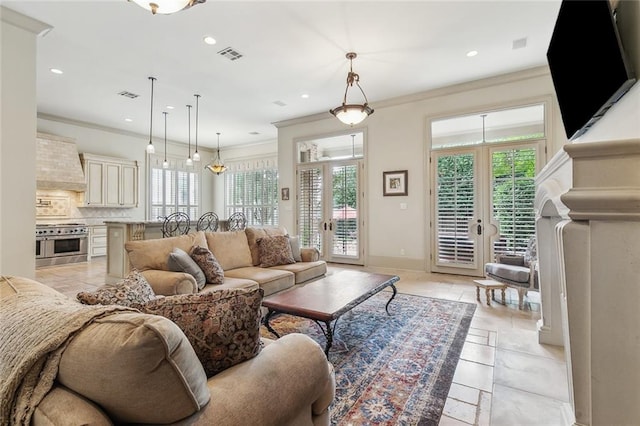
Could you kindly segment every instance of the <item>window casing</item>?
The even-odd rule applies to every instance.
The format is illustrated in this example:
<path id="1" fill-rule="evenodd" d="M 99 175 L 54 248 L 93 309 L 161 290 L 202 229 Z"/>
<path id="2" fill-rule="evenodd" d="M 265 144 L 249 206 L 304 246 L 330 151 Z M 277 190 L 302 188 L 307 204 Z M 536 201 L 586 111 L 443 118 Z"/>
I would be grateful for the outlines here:
<path id="1" fill-rule="evenodd" d="M 149 175 L 148 216 L 149 220 L 160 220 L 170 214 L 178 211 L 187 213 L 192 220 L 197 220 L 200 214 L 201 192 L 201 171 L 199 167 L 187 167 L 184 159 L 176 157 L 167 157 L 169 168 L 163 169 L 162 165 L 164 158 L 158 155 L 149 155 Z"/>

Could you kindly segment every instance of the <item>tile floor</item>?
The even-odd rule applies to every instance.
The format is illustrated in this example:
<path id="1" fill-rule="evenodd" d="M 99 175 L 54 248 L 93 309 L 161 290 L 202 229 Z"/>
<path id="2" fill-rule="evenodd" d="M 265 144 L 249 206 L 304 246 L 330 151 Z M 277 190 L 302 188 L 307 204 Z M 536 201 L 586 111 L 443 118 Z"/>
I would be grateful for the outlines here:
<path id="1" fill-rule="evenodd" d="M 518 426 L 523 425 L 548 426 L 569 424 L 563 416 L 569 402 L 566 367 L 563 348 L 554 346 L 537 344 L 536 322 L 540 317 L 539 293 L 531 293 L 525 304 L 525 311 L 517 308 L 517 293 L 513 290 L 507 290 L 506 306 L 496 302 L 487 307 L 483 293 L 479 303 L 476 299 L 476 293 L 473 278 L 460 276 L 411 271 L 376 268 L 358 268 L 377 272 L 395 274 L 400 277 L 397 287 L 399 292 L 410 294 L 474 303 L 477 307 L 453 380 L 440 422 L 441 426 L 470 425 Z M 105 260 L 103 256 L 84 263 L 43 268 L 36 270 L 36 279 L 72 297 L 79 291 L 92 291 L 104 283 Z M 330 271 L 353 267 L 331 264 Z"/>

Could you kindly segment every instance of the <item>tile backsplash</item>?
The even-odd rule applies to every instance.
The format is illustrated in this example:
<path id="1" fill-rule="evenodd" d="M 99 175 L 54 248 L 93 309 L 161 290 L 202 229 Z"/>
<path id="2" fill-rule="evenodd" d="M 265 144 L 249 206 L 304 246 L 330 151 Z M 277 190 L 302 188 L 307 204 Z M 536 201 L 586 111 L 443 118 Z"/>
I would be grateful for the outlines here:
<path id="1" fill-rule="evenodd" d="M 37 190 L 35 202 L 37 224 L 68 223 L 82 222 L 88 225 L 101 225 L 106 220 L 111 220 L 115 219 L 124 220 L 132 219 L 131 213 L 132 209 L 112 208 L 88 208 L 86 207 L 78 208 L 82 203 L 83 194 L 78 192 L 61 190 Z"/>

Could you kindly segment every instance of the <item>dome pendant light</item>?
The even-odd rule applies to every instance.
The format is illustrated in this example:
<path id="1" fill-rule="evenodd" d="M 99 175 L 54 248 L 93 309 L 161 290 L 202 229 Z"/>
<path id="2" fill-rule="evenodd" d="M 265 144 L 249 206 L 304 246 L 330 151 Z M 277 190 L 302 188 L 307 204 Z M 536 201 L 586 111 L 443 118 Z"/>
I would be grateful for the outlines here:
<path id="1" fill-rule="evenodd" d="M 150 154 L 151 154 L 155 153 L 155 149 L 153 145 L 152 139 L 153 121 L 153 93 L 154 81 L 157 79 L 154 77 L 148 77 L 151 82 L 151 90 L 150 119 L 150 123 L 149 142 L 146 148 L 146 152 Z"/>
<path id="2" fill-rule="evenodd" d="M 167 112 L 163 112 L 164 118 L 164 160 L 162 164 L 162 168 L 164 169 L 168 169 L 169 168 L 169 164 L 167 160 Z"/>
<path id="3" fill-rule="evenodd" d="M 153 15 L 160 14 L 169 14 L 187 9 L 197 4 L 203 3 L 207 0 L 155 0 L 151 1 L 147 0 L 129 0 L 143 8 L 152 12 Z"/>
<path id="4" fill-rule="evenodd" d="M 190 120 L 190 114 L 192 106 L 187 104 L 188 112 L 188 157 L 186 161 L 186 165 L 189 166 L 193 166 L 193 162 L 191 158 L 190 145 L 191 141 Z"/>
<path id="5" fill-rule="evenodd" d="M 199 162 L 201 158 L 200 159 L 200 155 L 198 152 L 198 128 L 199 106 L 199 99 L 200 95 L 196 94 L 195 93 L 196 101 L 196 109 L 195 130 L 195 151 L 193 157 L 193 161 L 195 162 Z"/>
<path id="6" fill-rule="evenodd" d="M 219 144 L 220 134 L 218 131 L 217 136 L 217 150 L 216 157 L 213 163 L 205 166 L 205 170 L 206 169 L 217 175 L 219 175 L 227 170 L 227 168 L 220 157 L 220 151 Z"/>
<path id="7" fill-rule="evenodd" d="M 350 62 L 350 70 L 347 77 L 347 82 L 342 105 L 328 111 L 344 123 L 352 126 L 359 123 L 372 114 L 373 114 L 374 110 L 368 106 L 368 101 L 364 92 L 359 83 L 359 75 L 352 70 L 352 60 L 357 57 L 357 54 L 353 52 L 346 53 L 346 57 Z M 347 104 L 347 93 L 354 82 L 364 97 L 364 104 Z"/>

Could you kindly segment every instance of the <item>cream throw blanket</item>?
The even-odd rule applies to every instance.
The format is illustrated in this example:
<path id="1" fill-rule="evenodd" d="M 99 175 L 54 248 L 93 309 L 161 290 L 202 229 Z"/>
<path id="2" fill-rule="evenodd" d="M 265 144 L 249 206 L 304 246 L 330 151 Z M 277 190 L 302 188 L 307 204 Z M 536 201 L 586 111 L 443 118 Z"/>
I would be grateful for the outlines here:
<path id="1" fill-rule="evenodd" d="M 28 425 L 36 407 L 51 388 L 56 377 L 61 356 L 73 336 L 96 319 L 120 311 L 136 311 L 122 306 L 83 305 L 63 295 L 41 294 L 36 291 L 12 295 L 0 300 L 0 425 Z"/>

